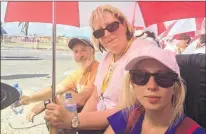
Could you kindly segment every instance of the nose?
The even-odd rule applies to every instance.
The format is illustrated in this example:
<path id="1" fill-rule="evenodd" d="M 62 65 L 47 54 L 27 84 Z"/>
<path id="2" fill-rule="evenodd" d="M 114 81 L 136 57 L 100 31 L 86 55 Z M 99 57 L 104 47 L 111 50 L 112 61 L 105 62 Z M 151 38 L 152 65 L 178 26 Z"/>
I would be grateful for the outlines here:
<path id="1" fill-rule="evenodd" d="M 111 34 L 111 33 L 106 30 L 104 32 L 104 36 L 106 37 Z"/>
<path id="2" fill-rule="evenodd" d="M 149 79 L 148 83 L 146 85 L 147 89 L 150 90 L 155 90 L 153 91 L 157 90 L 158 87 L 153 76 L 152 75 Z"/>

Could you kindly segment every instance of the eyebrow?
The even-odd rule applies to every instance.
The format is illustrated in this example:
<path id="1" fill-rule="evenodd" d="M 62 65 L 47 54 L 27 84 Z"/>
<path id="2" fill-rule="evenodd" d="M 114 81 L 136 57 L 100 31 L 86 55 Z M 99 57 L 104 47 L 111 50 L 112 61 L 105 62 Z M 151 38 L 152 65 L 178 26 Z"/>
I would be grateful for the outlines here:
<path id="1" fill-rule="evenodd" d="M 103 29 L 107 27 L 108 25 L 116 21 L 117 20 L 110 22 L 106 22 L 104 23 L 105 27 L 100 26 L 100 27 L 97 28 L 100 29 L 102 28 Z"/>
<path id="2" fill-rule="evenodd" d="M 106 26 L 112 23 L 113 22 L 115 22 L 113 21 L 111 22 L 106 22 L 105 24 Z"/>

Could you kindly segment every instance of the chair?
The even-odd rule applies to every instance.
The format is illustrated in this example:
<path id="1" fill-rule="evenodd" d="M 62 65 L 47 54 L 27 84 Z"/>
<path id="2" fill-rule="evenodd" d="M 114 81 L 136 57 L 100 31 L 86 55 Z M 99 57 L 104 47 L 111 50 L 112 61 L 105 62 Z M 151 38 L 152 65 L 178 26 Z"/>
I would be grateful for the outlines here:
<path id="1" fill-rule="evenodd" d="M 203 127 L 206 128 L 206 77 L 205 79 L 206 65 L 205 66 L 206 55 L 204 54 L 189 54 L 185 55 L 176 55 L 176 57 L 178 64 L 180 68 L 181 75 L 185 82 L 186 87 L 187 91 L 186 93 L 185 104 L 184 103 L 185 109 L 184 107 L 186 115 L 194 120 Z"/>

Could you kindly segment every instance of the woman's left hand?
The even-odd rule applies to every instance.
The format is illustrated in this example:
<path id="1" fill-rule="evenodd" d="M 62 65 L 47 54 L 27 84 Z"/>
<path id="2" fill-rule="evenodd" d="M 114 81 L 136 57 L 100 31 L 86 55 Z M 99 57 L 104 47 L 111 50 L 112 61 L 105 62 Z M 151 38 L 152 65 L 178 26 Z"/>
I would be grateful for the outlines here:
<path id="1" fill-rule="evenodd" d="M 54 103 L 50 103 L 46 105 L 45 115 L 44 118 L 48 123 L 51 126 L 58 128 L 67 128 L 67 129 L 71 128 L 71 121 L 73 117 L 72 113 L 69 112 L 64 106 L 65 105 L 60 104 L 59 99 L 60 98 L 56 97 L 56 104 Z"/>

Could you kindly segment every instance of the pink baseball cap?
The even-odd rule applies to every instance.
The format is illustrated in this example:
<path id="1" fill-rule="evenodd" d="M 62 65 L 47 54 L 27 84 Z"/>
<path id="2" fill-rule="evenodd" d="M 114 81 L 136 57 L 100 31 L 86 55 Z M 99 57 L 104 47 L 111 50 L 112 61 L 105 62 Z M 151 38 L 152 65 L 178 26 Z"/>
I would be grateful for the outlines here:
<path id="1" fill-rule="evenodd" d="M 133 55 L 137 55 L 130 61 L 129 61 L 125 68 L 128 71 L 134 69 L 135 65 L 139 62 L 144 59 L 148 59 L 150 58 L 154 59 L 158 61 L 180 76 L 180 70 L 176 60 L 176 57 L 174 52 L 167 50 L 165 50 L 156 46 L 152 45 L 148 45 L 150 46 L 146 46 L 139 48 L 138 52 L 133 51 Z"/>

